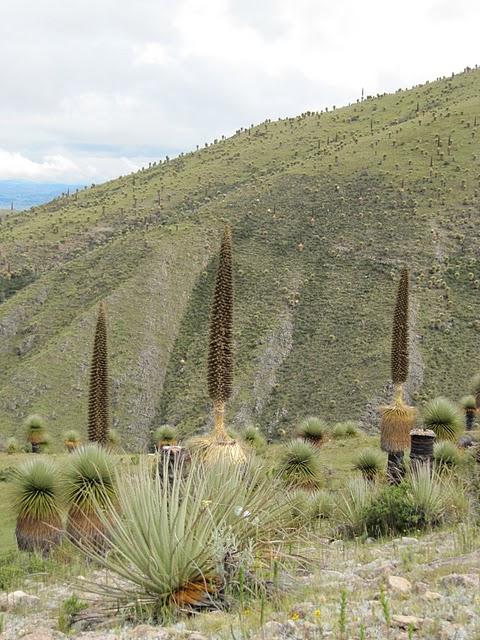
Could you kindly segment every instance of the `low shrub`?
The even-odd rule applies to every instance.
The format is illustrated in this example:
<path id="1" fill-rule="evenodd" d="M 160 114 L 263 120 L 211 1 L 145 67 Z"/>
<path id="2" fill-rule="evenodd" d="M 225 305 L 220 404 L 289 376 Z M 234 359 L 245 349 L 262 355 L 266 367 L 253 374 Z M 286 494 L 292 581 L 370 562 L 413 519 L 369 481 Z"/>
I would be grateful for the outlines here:
<path id="1" fill-rule="evenodd" d="M 318 447 L 324 443 L 327 437 L 328 431 L 328 426 L 324 421 L 316 417 L 308 417 L 301 422 L 297 430 L 297 435 L 301 438 Z"/>
<path id="2" fill-rule="evenodd" d="M 338 439 L 357 436 L 359 433 L 358 424 L 354 421 L 348 421 L 335 424 L 332 430 L 332 436 L 336 439 Z"/>
<path id="3" fill-rule="evenodd" d="M 446 398 L 442 397 L 438 397 L 430 401 L 425 407 L 423 418 L 424 424 L 427 429 L 431 429 L 436 434 L 437 440 L 450 440 L 455 441 L 463 430 L 464 426 L 463 417 L 456 405 Z"/>
<path id="4" fill-rule="evenodd" d="M 374 496 L 374 492 L 370 483 L 364 479 L 360 479 L 356 478 L 348 482 L 345 488 L 340 494 L 337 504 L 337 508 L 340 518 L 339 528 L 345 533 L 352 536 L 365 534 L 366 528 L 366 520 L 368 512 Z"/>
<path id="5" fill-rule="evenodd" d="M 279 466 L 278 471 L 288 485 L 312 489 L 318 487 L 321 477 L 321 469 L 318 457 L 318 452 L 314 446 L 305 441 L 299 440 L 294 440 L 284 446 L 280 456 Z"/>
<path id="6" fill-rule="evenodd" d="M 242 432 L 241 436 L 244 442 L 256 449 L 259 450 L 263 449 L 266 445 L 266 441 L 262 434 L 257 427 L 252 425 L 246 427 Z"/>
<path id="7" fill-rule="evenodd" d="M 450 441 L 445 441 L 434 444 L 434 459 L 435 463 L 439 469 L 445 468 L 453 468 L 458 466 L 461 461 L 461 455 L 456 445 Z"/>
<path id="8" fill-rule="evenodd" d="M 69 453 L 73 451 L 80 446 L 81 442 L 81 438 L 78 431 L 72 429 L 67 431 L 63 435 L 63 439 L 65 447 Z"/>
<path id="9" fill-rule="evenodd" d="M 168 446 L 175 445 L 177 441 L 177 433 L 175 428 L 167 424 L 157 427 L 153 435 L 154 444 L 157 449 L 161 449 L 162 446 Z"/>
<path id="10" fill-rule="evenodd" d="M 19 452 L 21 448 L 16 438 L 15 437 L 11 437 L 7 439 L 6 446 L 6 452 L 8 455 L 12 455 Z"/>
<path id="11" fill-rule="evenodd" d="M 377 449 L 370 448 L 372 449 L 366 449 L 362 451 L 354 458 L 353 465 L 354 470 L 360 471 L 366 480 L 373 480 L 382 472 L 385 467 L 386 462 L 384 454 Z"/>
<path id="12" fill-rule="evenodd" d="M 338 505 L 341 530 L 350 535 L 358 535 L 367 534 L 373 537 L 404 534 L 437 526 L 443 523 L 462 519 L 469 508 L 468 499 L 460 486 L 450 477 L 443 477 L 431 471 L 427 465 L 423 465 L 409 472 L 404 481 L 399 486 L 385 485 L 372 485 L 363 479 L 352 481 L 342 493 Z"/>
<path id="13" fill-rule="evenodd" d="M 89 606 L 87 603 L 82 601 L 73 593 L 70 597 L 63 601 L 58 616 L 58 628 L 60 632 L 68 634 L 78 615 Z"/>
<path id="14" fill-rule="evenodd" d="M 335 509 L 335 500 L 333 496 L 329 491 L 320 489 L 315 491 L 310 495 L 308 500 L 309 514 L 310 519 L 314 521 L 328 519 L 333 516 Z"/>

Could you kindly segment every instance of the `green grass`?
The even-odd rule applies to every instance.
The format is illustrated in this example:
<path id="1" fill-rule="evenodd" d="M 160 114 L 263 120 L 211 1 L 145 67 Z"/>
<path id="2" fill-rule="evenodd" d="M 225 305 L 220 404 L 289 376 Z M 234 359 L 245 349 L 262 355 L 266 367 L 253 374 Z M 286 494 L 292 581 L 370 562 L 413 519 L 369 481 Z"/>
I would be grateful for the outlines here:
<path id="1" fill-rule="evenodd" d="M 348 418 L 364 418 L 367 403 L 382 404 L 389 373 L 390 321 L 398 272 L 405 263 L 411 267 L 414 321 L 413 376 L 411 393 L 419 403 L 437 395 L 464 396 L 476 364 L 463 356 L 478 341 L 480 326 L 476 311 L 479 290 L 476 217 L 479 203 L 480 70 L 322 113 L 312 113 L 277 122 L 267 122 L 178 159 L 3 218 L 0 230 L 4 272 L 9 264 L 14 286 L 4 282 L 4 302 L 0 304 L 2 347 L 0 351 L 0 434 L 13 435 L 30 412 L 44 414 L 56 448 L 61 449 L 61 432 L 73 428 L 85 433 L 89 359 L 96 305 L 104 297 L 108 307 L 114 417 L 125 444 L 135 450 L 148 445 L 150 429 L 167 421 L 186 433 L 204 428 L 211 417 L 204 376 L 209 308 L 219 237 L 225 219 L 232 223 L 235 255 L 235 392 L 227 416 L 238 427 L 253 423 L 273 438 L 283 429 L 291 432 L 302 416 L 319 414 L 329 422 L 343 421 L 348 397 Z"/>

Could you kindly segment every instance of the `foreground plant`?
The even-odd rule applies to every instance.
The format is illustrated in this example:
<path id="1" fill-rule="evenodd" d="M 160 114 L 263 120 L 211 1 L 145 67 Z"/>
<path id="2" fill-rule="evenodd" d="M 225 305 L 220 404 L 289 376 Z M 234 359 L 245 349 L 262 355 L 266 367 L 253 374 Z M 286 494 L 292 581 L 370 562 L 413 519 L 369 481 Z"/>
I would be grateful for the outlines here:
<path id="1" fill-rule="evenodd" d="M 40 453 L 42 445 L 48 442 L 48 437 L 46 429 L 46 423 L 44 418 L 39 415 L 35 414 L 29 416 L 26 421 L 27 437 L 27 441 L 31 444 L 32 453 Z"/>
<path id="2" fill-rule="evenodd" d="M 320 447 L 326 440 L 328 432 L 328 428 L 325 422 L 317 417 L 312 416 L 303 420 L 300 424 L 297 430 L 297 435 L 317 447 Z"/>
<path id="3" fill-rule="evenodd" d="M 282 535 L 282 523 L 288 518 L 285 503 L 279 500 L 278 487 L 258 469 L 223 463 L 205 466 L 197 458 L 186 477 L 181 468 L 169 479 L 167 474 L 152 476 L 150 469 L 143 465 L 135 475 L 124 476 L 118 484 L 118 501 L 107 501 L 105 510 L 99 512 L 99 518 L 111 545 L 111 552 L 105 556 L 92 545 L 81 545 L 84 553 L 105 568 L 114 579 L 104 583 L 82 583 L 83 587 L 101 595 L 106 606 L 147 609 L 152 618 L 159 619 L 171 608 L 186 610 L 202 606 L 215 606 L 235 573 L 241 566 L 244 577 L 250 569 L 247 559 L 254 557 L 257 564 L 276 547 Z"/>
<path id="4" fill-rule="evenodd" d="M 288 485 L 306 489 L 313 489 L 317 488 L 321 480 L 321 469 L 316 448 L 308 442 L 299 440 L 295 440 L 284 445 L 280 457 L 278 469 L 281 476 Z"/>
<path id="5" fill-rule="evenodd" d="M 97 445 L 91 444 L 77 449 L 68 460 L 68 466 L 64 475 L 64 486 L 65 500 L 68 506 L 67 531 L 71 540 L 78 545 L 91 544 L 104 551 L 107 541 L 104 535 L 104 528 L 99 513 L 114 501 L 116 488 L 113 461 L 108 452 Z"/>
<path id="6" fill-rule="evenodd" d="M 246 458 L 244 451 L 237 441 L 229 436 L 224 426 L 225 406 L 232 393 L 233 365 L 232 331 L 233 321 L 233 288 L 232 265 L 232 246 L 230 229 L 226 225 L 221 244 L 217 275 L 211 311 L 208 362 L 208 388 L 209 396 L 213 404 L 215 426 L 212 434 L 199 443 L 199 451 L 205 459 L 214 462 L 224 457 L 236 462 L 244 462 Z"/>
<path id="7" fill-rule="evenodd" d="M 103 300 L 99 306 L 93 348 L 90 373 L 90 382 L 88 408 L 88 438 L 90 442 L 95 442 L 102 446 L 107 446 L 109 441 L 110 419 L 109 386 L 107 340 L 106 308 Z"/>
<path id="8" fill-rule="evenodd" d="M 446 398 L 442 397 L 437 397 L 429 402 L 425 407 L 423 415 L 423 420 L 425 427 L 431 430 L 435 433 L 437 440 L 450 440 L 455 441 L 459 436 L 463 429 L 463 420 L 461 415 L 455 404 Z"/>
<path id="9" fill-rule="evenodd" d="M 409 362 L 409 275 L 407 269 L 403 269 L 401 273 L 393 319 L 391 358 L 391 375 L 394 388 L 394 394 L 393 403 L 389 406 L 381 407 L 381 449 L 388 453 L 387 475 L 391 483 L 398 483 L 405 474 L 405 470 L 403 458 L 405 449 L 410 446 L 410 432 L 415 422 L 416 412 L 414 408 L 404 404 L 404 386 L 408 378 Z"/>
<path id="10" fill-rule="evenodd" d="M 19 550 L 26 551 L 38 551 L 45 553 L 60 542 L 62 535 L 62 519 L 60 486 L 58 480 L 58 471 L 51 462 L 42 459 L 27 462 L 16 470 L 13 475 L 12 496 L 12 506 L 17 516 L 16 529 L 16 537 Z"/>

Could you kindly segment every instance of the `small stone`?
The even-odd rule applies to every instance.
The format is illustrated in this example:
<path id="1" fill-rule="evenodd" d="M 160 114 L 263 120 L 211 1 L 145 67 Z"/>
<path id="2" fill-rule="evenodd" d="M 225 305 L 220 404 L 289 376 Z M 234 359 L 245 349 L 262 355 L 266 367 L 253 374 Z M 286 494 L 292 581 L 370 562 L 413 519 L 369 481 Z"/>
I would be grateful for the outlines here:
<path id="1" fill-rule="evenodd" d="M 51 632 L 45 631 L 39 631 L 31 633 L 30 633 L 26 635 L 22 636 L 22 640 L 56 640 L 57 636 L 53 635 Z"/>
<path id="2" fill-rule="evenodd" d="M 411 628 L 414 630 L 418 630 L 422 626 L 425 621 L 424 619 L 415 616 L 397 615 L 392 615 L 392 623 L 397 626 L 403 629 L 407 629 Z"/>
<path id="3" fill-rule="evenodd" d="M 14 592 L 2 594 L 0 597 L 0 611 L 8 611 L 18 606 L 34 606 L 41 600 L 36 596 L 31 595 L 19 590 Z"/>
<path id="4" fill-rule="evenodd" d="M 404 545 L 413 545 L 418 543 L 418 539 L 414 537 L 409 537 L 405 536 L 401 538 L 401 544 Z"/>
<path id="5" fill-rule="evenodd" d="M 397 592 L 406 594 L 412 590 L 412 585 L 408 579 L 398 576 L 390 575 L 387 579 L 387 584 L 390 589 Z"/>
<path id="6" fill-rule="evenodd" d="M 480 578 L 478 574 L 451 574 L 441 578 L 440 583 L 444 586 L 451 587 L 449 586 L 458 587 L 478 589 L 480 586 Z"/>
<path id="7" fill-rule="evenodd" d="M 299 618 L 303 619 L 312 613 L 317 607 L 311 602 L 302 602 L 304 603 L 294 604 L 290 611 L 289 616 L 290 617 L 294 616 L 298 619 Z"/>
<path id="8" fill-rule="evenodd" d="M 193 632 L 188 636 L 188 640 L 207 640 L 206 636 L 203 635 L 198 632 Z"/>
<path id="9" fill-rule="evenodd" d="M 155 627 L 147 624 L 143 624 L 137 626 L 128 632 L 129 637 L 136 640 L 166 640 L 171 636 L 164 628 L 160 627 Z"/>
<path id="10" fill-rule="evenodd" d="M 441 599 L 443 597 L 440 593 L 432 591 L 426 591 L 423 595 L 424 599 L 428 601 L 436 601 Z"/>
<path id="11" fill-rule="evenodd" d="M 420 581 L 416 583 L 415 582 L 414 588 L 413 586 L 415 592 L 419 594 L 422 594 L 426 593 L 429 589 L 429 585 L 424 582 Z"/>
<path id="12" fill-rule="evenodd" d="M 269 621 L 263 625 L 258 634 L 254 636 L 253 640 L 276 640 L 279 638 L 283 638 L 286 634 L 287 626 L 279 622 L 275 621 Z"/>

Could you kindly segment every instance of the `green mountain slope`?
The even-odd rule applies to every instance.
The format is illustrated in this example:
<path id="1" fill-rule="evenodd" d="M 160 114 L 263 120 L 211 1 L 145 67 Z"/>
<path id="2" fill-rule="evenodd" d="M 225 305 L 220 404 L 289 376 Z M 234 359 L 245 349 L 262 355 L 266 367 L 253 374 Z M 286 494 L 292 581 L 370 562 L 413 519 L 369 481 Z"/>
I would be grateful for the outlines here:
<path id="1" fill-rule="evenodd" d="M 208 312 L 223 221 L 231 221 L 234 236 L 236 301 L 235 314 L 236 370 L 234 397 L 229 408 L 230 423 L 238 427 L 254 421 L 273 436 L 281 429 L 289 430 L 299 417 L 313 413 L 332 419 L 361 418 L 366 426 L 374 425 L 375 406 L 388 396 L 390 323 L 397 278 L 402 264 L 411 266 L 413 286 L 411 395 L 416 402 L 439 392 L 456 397 L 464 393 L 469 378 L 478 367 L 473 356 L 480 338 L 478 228 L 480 177 L 480 71 L 475 70 L 390 95 L 370 98 L 348 107 L 255 126 L 188 155 L 0 220 L 0 295 L 0 434 L 19 434 L 23 418 L 33 411 L 45 414 L 55 434 L 72 427 L 85 431 L 89 360 L 98 300 L 105 298 L 108 304 L 114 421 L 129 447 L 146 446 L 151 428 L 166 420 L 180 425 L 185 433 L 205 427 L 210 420 L 205 378 Z"/>

